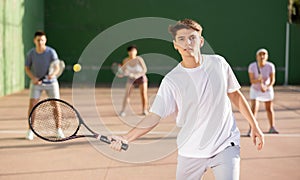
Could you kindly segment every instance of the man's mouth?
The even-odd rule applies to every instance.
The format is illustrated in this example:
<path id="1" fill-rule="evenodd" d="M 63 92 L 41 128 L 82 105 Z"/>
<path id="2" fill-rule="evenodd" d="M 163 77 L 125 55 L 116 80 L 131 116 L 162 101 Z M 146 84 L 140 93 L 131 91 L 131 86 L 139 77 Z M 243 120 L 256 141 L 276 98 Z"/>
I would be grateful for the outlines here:
<path id="1" fill-rule="evenodd" d="M 191 48 L 186 48 L 183 50 L 188 51 L 193 51 L 193 49 Z"/>

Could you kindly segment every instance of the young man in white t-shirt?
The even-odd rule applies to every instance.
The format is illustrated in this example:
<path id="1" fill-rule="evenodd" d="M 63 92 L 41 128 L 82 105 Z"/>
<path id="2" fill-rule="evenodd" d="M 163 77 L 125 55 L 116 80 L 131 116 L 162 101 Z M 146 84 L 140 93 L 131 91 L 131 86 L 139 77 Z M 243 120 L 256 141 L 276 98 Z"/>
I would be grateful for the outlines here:
<path id="1" fill-rule="evenodd" d="M 181 128 L 177 137 L 178 153 L 178 163 L 176 176 L 178 180 L 195 179 L 201 179 L 207 168 L 212 168 L 216 179 L 239 179 L 239 173 L 240 151 L 239 146 L 240 134 L 234 119 L 231 104 L 234 104 L 248 121 L 252 128 L 252 139 L 258 150 L 262 149 L 264 142 L 264 137 L 250 108 L 240 90 L 240 86 L 232 70 L 224 58 L 218 55 L 209 55 L 201 54 L 200 49 L 203 45 L 202 28 L 197 22 L 189 19 L 185 19 L 168 28 L 174 39 L 173 43 L 176 50 L 181 54 L 182 60 L 176 67 L 165 76 L 161 83 L 156 97 L 150 110 L 150 114 L 135 127 L 124 136 L 117 136 L 111 137 L 117 140 L 112 142 L 111 148 L 118 151 L 121 151 L 121 141 L 126 142 L 131 142 L 150 131 L 159 123 L 160 119 L 164 118 L 174 113 L 177 113 L 176 122 L 177 126 Z"/>

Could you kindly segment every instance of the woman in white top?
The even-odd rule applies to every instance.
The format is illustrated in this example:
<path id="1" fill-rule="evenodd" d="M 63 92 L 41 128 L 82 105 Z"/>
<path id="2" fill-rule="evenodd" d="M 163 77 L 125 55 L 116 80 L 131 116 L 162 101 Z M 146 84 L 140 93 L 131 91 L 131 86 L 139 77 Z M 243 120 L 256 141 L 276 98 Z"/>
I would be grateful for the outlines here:
<path id="1" fill-rule="evenodd" d="M 125 110 L 125 108 L 130 99 L 130 95 L 131 91 L 134 86 L 138 86 L 140 90 L 141 96 L 142 101 L 143 115 L 147 115 L 148 113 L 148 99 L 147 95 L 148 81 L 146 74 L 147 70 L 147 68 L 143 59 L 139 56 L 137 56 L 137 47 L 134 45 L 132 45 L 127 48 L 128 56 L 128 57 L 123 60 L 122 65 L 122 69 L 128 77 L 128 79 L 126 85 L 126 90 L 120 114 L 120 116 L 124 116 L 126 115 Z"/>
<path id="2" fill-rule="evenodd" d="M 268 59 L 268 51 L 265 49 L 259 49 L 256 54 L 256 59 L 257 61 L 250 64 L 248 70 L 250 80 L 251 84 L 250 90 L 251 108 L 254 115 L 256 117 L 259 107 L 259 101 L 264 102 L 270 126 L 269 133 L 276 133 L 277 135 L 278 131 L 275 128 L 275 119 L 273 105 L 274 93 L 273 86 L 275 82 L 275 67 L 273 63 L 267 61 Z M 250 134 L 251 128 L 248 133 L 249 136 Z"/>

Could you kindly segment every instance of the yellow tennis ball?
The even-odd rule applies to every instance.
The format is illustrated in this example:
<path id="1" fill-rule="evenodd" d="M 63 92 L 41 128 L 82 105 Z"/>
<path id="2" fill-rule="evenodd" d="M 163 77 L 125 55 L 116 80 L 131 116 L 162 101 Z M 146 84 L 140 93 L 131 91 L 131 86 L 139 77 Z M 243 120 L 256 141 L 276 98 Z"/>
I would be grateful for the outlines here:
<path id="1" fill-rule="evenodd" d="M 73 67 L 74 72 L 78 72 L 81 71 L 81 65 L 79 64 L 75 64 Z"/>

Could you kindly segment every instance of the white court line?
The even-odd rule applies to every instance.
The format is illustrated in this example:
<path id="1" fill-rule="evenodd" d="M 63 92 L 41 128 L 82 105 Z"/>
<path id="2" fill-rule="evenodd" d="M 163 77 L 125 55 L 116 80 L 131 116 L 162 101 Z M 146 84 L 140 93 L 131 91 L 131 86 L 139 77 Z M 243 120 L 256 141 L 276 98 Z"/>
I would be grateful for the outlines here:
<path id="1" fill-rule="evenodd" d="M 292 134 L 264 134 L 265 137 L 300 137 L 300 135 L 299 133 L 296 133 Z M 28 131 L 24 130 L 0 130 L 0 134 L 24 134 Z M 175 136 L 178 134 L 175 132 L 157 131 L 151 131 L 147 134 L 152 135 L 170 135 Z M 109 133 L 116 134 L 124 134 L 128 132 L 126 131 L 108 131 Z M 243 133 L 242 136 L 244 135 Z"/>
<path id="2" fill-rule="evenodd" d="M 300 134 L 264 134 L 265 137 L 300 137 Z"/>

